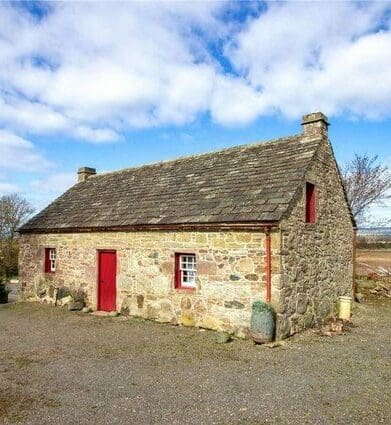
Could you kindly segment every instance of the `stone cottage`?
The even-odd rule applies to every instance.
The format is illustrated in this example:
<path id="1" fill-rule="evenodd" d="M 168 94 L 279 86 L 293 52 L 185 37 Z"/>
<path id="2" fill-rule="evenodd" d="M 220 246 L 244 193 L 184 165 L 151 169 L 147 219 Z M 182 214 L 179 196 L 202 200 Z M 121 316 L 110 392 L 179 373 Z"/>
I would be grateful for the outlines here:
<path id="1" fill-rule="evenodd" d="M 319 112 L 303 116 L 302 134 L 261 143 L 251 144 L 103 174 L 96 174 L 95 169 L 85 167 L 78 170 L 78 182 L 46 208 L 20 228 L 20 272 L 21 294 L 24 299 L 35 299 L 44 293 L 53 293 L 54 288 L 81 288 L 85 291 L 88 305 L 97 310 L 118 310 L 124 315 L 133 315 L 164 322 L 176 323 L 230 332 L 242 337 L 248 336 L 252 303 L 256 300 L 266 300 L 275 308 L 277 320 L 277 338 L 284 338 L 334 314 L 338 296 L 351 294 L 353 286 L 353 243 L 355 226 L 342 184 L 339 172 L 328 137 L 328 124 L 326 116 Z"/>

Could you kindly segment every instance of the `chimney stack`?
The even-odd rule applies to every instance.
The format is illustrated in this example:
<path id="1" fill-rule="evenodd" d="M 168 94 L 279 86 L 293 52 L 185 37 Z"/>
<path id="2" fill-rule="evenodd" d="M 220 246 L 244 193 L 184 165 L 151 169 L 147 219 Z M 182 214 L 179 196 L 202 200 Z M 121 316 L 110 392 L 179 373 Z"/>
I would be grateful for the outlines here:
<path id="1" fill-rule="evenodd" d="M 93 175 L 96 175 L 96 169 L 94 168 L 86 167 L 82 167 L 80 168 L 79 168 L 77 173 L 78 177 L 78 182 L 83 182 Z"/>
<path id="2" fill-rule="evenodd" d="M 329 127 L 328 118 L 321 112 L 315 112 L 303 116 L 302 127 L 303 125 L 303 135 L 310 137 L 323 137 L 327 139 L 328 135 L 328 125 Z"/>

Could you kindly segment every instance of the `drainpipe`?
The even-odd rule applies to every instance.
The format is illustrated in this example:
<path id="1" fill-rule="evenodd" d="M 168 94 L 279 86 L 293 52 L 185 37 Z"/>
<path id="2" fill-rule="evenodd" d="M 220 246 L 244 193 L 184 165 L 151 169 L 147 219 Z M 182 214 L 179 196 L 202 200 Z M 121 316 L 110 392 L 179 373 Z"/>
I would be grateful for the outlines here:
<path id="1" fill-rule="evenodd" d="M 269 304 L 271 300 L 271 243 L 270 226 L 265 226 L 266 248 L 266 301 Z"/>
<path id="2" fill-rule="evenodd" d="M 352 296 L 353 300 L 356 300 L 357 287 L 356 286 L 356 253 L 357 233 L 357 228 L 354 228 L 353 233 L 353 270 L 352 275 L 353 273 L 352 280 Z"/>

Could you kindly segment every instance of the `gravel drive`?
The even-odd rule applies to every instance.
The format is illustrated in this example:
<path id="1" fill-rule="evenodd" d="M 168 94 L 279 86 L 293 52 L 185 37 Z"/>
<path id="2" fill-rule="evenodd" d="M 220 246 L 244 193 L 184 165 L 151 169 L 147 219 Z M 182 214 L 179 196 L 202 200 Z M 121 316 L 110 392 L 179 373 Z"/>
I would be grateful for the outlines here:
<path id="1" fill-rule="evenodd" d="M 353 321 L 356 326 L 344 335 L 328 337 L 318 335 L 311 331 L 292 338 L 283 346 L 274 348 L 253 345 L 251 341 L 236 340 L 227 344 L 216 344 L 214 332 L 166 325 L 135 319 L 96 317 L 32 303 L 19 303 L 0 306 L 0 423 L 47 424 L 309 424 L 390 424 L 391 338 L 391 300 L 371 300 L 355 307 Z"/>

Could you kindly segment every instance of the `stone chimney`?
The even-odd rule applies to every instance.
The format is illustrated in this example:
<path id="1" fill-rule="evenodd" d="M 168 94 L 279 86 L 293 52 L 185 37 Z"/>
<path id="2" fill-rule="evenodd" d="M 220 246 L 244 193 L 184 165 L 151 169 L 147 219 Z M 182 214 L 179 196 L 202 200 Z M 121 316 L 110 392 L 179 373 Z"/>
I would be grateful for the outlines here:
<path id="1" fill-rule="evenodd" d="M 86 167 L 82 167 L 80 168 L 79 168 L 77 173 L 78 177 L 78 182 L 83 182 L 93 175 L 96 175 L 96 169 L 94 168 Z"/>
<path id="2" fill-rule="evenodd" d="M 303 125 L 303 135 L 309 137 L 315 137 L 317 136 L 327 138 L 328 136 L 328 125 L 329 127 L 328 118 L 321 112 L 315 112 L 303 116 L 302 127 Z"/>

